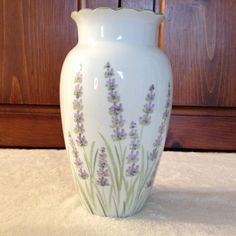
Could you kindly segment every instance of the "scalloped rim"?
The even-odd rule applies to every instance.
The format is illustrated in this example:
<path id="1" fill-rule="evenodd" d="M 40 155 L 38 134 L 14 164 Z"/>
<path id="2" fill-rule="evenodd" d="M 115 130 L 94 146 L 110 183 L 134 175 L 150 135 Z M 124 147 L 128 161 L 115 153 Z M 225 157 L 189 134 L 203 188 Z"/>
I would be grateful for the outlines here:
<path id="1" fill-rule="evenodd" d="M 83 12 L 96 12 L 102 10 L 108 10 L 115 12 L 122 12 L 126 11 L 124 12 L 141 13 L 148 13 L 151 17 L 151 15 L 156 16 L 163 16 L 164 18 L 164 14 L 162 13 L 154 12 L 151 10 L 146 9 L 142 9 L 138 10 L 140 9 L 126 8 L 117 8 L 103 7 L 100 7 L 92 9 L 90 8 L 83 8 L 78 11 L 74 11 L 70 14 L 76 15 L 74 14 L 78 15 Z"/>

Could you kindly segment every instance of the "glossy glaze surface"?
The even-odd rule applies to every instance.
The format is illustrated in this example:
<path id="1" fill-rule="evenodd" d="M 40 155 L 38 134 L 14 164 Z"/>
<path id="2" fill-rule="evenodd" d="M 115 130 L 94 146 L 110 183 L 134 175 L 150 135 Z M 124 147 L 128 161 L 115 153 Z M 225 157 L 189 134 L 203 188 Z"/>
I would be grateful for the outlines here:
<path id="1" fill-rule="evenodd" d="M 105 216 L 124 217 L 134 214 L 142 208 L 150 191 L 165 141 L 172 101 L 172 76 L 170 64 L 165 55 L 156 46 L 156 30 L 163 16 L 147 11 L 140 12 L 129 9 L 124 9 L 116 11 L 109 9 L 100 9 L 92 10 L 86 9 L 79 12 L 73 12 L 72 16 L 78 25 L 79 33 L 79 44 L 66 56 L 61 75 L 61 106 L 64 136 L 68 153 L 71 163 L 75 181 L 83 205 L 92 213 Z"/>

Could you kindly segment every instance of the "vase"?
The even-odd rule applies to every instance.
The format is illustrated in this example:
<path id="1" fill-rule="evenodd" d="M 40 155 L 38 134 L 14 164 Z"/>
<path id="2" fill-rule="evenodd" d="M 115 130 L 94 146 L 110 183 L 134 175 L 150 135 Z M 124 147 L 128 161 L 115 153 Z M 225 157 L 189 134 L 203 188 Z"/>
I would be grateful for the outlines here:
<path id="1" fill-rule="evenodd" d="M 145 203 L 150 192 L 164 145 L 170 116 L 172 100 L 172 75 L 170 63 L 162 51 L 156 47 L 157 43 L 157 30 L 164 16 L 147 10 L 139 11 L 131 9 L 122 9 L 114 10 L 107 8 L 98 8 L 94 10 L 84 9 L 77 12 L 72 12 L 72 16 L 78 27 L 79 42 L 67 55 L 62 68 L 60 86 L 60 101 L 63 130 L 66 148 L 71 165 L 75 184 L 80 197 L 81 205 L 93 214 L 112 217 L 125 217 L 130 216 L 140 211 Z"/>

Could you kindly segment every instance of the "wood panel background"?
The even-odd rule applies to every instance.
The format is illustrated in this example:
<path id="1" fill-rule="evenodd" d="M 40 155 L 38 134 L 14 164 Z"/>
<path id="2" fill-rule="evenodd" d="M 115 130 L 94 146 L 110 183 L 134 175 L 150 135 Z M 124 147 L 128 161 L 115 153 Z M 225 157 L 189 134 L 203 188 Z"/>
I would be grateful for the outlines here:
<path id="1" fill-rule="evenodd" d="M 84 7 L 94 8 L 104 6 L 116 8 L 120 6 L 138 9 L 146 9 L 164 12 L 166 16 L 164 25 L 162 24 L 160 31 L 159 44 L 168 56 L 172 64 L 174 75 L 174 104 L 166 146 L 170 149 L 180 150 L 184 149 L 225 150 L 236 150 L 236 81 L 233 77 L 236 73 L 236 15 L 236 0 L 161 0 L 157 1 L 147 0 L 28 0 L 0 0 L 0 140 L 0 146 L 15 147 L 32 147 L 63 148 L 64 144 L 62 135 L 59 105 L 59 78 L 61 66 L 65 56 L 76 43 L 77 39 L 77 29 L 70 17 L 71 11 Z"/>
<path id="2" fill-rule="evenodd" d="M 59 79 L 61 66 L 66 55 L 72 46 L 76 44 L 77 33 L 74 24 L 70 18 L 71 11 L 77 8 L 77 0 L 0 0 L 0 76 L 1 80 L 0 85 L 0 103 L 7 104 L 20 104 L 59 105 Z"/>
<path id="3" fill-rule="evenodd" d="M 166 16 L 164 42 L 164 49 L 171 61 L 172 66 L 175 79 L 174 100 L 174 105 L 181 106 L 195 106 L 236 107 L 236 81 L 235 83 L 236 68 L 235 64 L 236 58 L 236 0 L 198 0 L 166 0 L 165 12 Z"/>

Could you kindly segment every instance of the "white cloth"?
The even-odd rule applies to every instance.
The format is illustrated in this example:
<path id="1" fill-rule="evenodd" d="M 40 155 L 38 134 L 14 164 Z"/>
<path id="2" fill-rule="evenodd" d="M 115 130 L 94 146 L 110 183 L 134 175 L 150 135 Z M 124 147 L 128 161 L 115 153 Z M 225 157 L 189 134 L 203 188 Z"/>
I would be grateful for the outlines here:
<path id="1" fill-rule="evenodd" d="M 72 236 L 76 235 L 87 236 L 145 236 L 174 235 L 182 236 L 227 235 L 232 236 L 236 235 L 236 154 L 210 153 L 164 152 L 151 195 L 144 209 L 138 214 L 132 217 L 124 219 L 105 218 L 91 215 L 84 211 L 81 207 L 73 185 L 72 176 L 65 150 L 20 150 L 0 149 L 0 236 L 12 235 L 17 236 L 62 236 Z"/>

